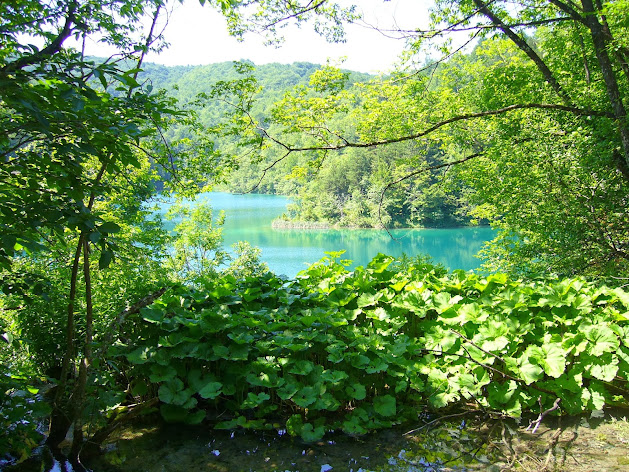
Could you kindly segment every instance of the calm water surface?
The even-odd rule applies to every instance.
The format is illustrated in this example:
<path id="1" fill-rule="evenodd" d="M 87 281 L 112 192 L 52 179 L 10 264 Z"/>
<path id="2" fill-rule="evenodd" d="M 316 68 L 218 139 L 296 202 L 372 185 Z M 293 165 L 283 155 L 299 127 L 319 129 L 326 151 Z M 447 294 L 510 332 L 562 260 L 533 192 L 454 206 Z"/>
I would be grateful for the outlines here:
<path id="1" fill-rule="evenodd" d="M 494 231 L 489 228 L 423 229 L 392 230 L 393 240 L 385 230 L 367 229 L 362 230 L 312 229 L 273 229 L 270 222 L 285 212 L 286 205 L 289 201 L 286 197 L 271 195 L 234 195 L 226 193 L 213 192 L 200 195 L 197 201 L 210 203 L 216 212 L 223 210 L 227 213 L 223 234 L 226 248 L 239 241 L 246 241 L 262 250 L 262 258 L 273 272 L 293 277 L 300 271 L 325 256 L 325 252 L 345 250 L 344 258 L 354 261 L 354 266 L 367 264 L 378 252 L 394 256 L 428 254 L 437 262 L 444 264 L 447 268 L 468 270 L 480 267 L 480 260 L 475 256 L 485 241 L 493 239 Z M 168 204 L 161 207 L 165 212 Z"/>

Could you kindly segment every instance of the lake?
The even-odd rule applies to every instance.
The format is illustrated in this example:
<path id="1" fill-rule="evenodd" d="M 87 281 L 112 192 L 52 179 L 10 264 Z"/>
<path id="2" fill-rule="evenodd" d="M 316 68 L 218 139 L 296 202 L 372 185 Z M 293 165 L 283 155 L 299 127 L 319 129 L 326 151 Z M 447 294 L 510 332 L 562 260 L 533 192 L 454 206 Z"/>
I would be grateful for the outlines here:
<path id="1" fill-rule="evenodd" d="M 346 250 L 343 258 L 354 261 L 354 266 L 366 265 L 378 252 L 394 256 L 428 254 L 436 261 L 451 269 L 471 270 L 480 267 L 480 261 L 476 256 L 483 243 L 493 238 L 496 233 L 489 227 L 477 227 L 446 229 L 404 229 L 391 231 L 393 238 L 385 231 L 377 229 L 273 229 L 270 223 L 284 212 L 289 199 L 281 196 L 253 194 L 239 195 L 217 192 L 200 194 L 198 202 L 209 202 L 217 214 L 219 210 L 225 210 L 226 218 L 223 232 L 225 248 L 239 241 L 246 241 L 262 250 L 262 258 L 273 272 L 292 277 L 312 263 L 325 256 L 325 252 Z M 162 205 L 162 210 L 166 211 L 168 205 Z"/>

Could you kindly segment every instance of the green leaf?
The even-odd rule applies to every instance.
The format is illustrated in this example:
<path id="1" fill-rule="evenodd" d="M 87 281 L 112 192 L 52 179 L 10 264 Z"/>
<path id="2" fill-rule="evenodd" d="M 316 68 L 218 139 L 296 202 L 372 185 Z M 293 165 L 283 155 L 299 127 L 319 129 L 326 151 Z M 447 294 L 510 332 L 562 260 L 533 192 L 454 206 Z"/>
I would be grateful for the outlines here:
<path id="1" fill-rule="evenodd" d="M 241 408 L 246 409 L 255 408 L 259 406 L 270 399 L 270 395 L 265 392 L 263 392 L 256 394 L 249 392 L 247 397 L 241 405 Z"/>
<path id="2" fill-rule="evenodd" d="M 301 438 L 306 442 L 313 442 L 318 441 L 324 437 L 325 433 L 325 428 L 323 425 L 314 427 L 311 423 L 305 423 L 302 427 L 300 433 Z"/>
<path id="3" fill-rule="evenodd" d="M 117 224 L 112 222 L 104 222 L 104 223 L 97 227 L 97 230 L 102 233 L 107 234 L 117 233 L 121 231 L 121 227 Z"/>
<path id="4" fill-rule="evenodd" d="M 544 344 L 541 349 L 543 355 L 541 359 L 541 364 L 547 375 L 556 378 L 560 377 L 564 373 L 566 366 L 566 353 L 560 344 L 554 343 Z"/>
<path id="5" fill-rule="evenodd" d="M 338 410 L 341 404 L 331 393 L 327 392 L 321 395 L 317 400 L 314 405 L 309 408 L 316 410 L 323 410 L 334 411 Z"/>
<path id="6" fill-rule="evenodd" d="M 173 380 L 177 376 L 177 372 L 175 368 L 169 365 L 165 366 L 155 364 L 151 366 L 150 371 L 151 373 L 149 377 L 151 381 L 156 383 L 161 382 Z"/>
<path id="7" fill-rule="evenodd" d="M 341 382 L 349 377 L 347 373 L 341 370 L 324 370 L 321 375 L 321 380 L 325 382 L 329 383 L 333 385 L 337 385 L 341 383 Z"/>
<path id="8" fill-rule="evenodd" d="M 113 259 L 114 255 L 112 251 L 110 250 L 102 250 L 101 253 L 99 260 L 99 269 L 105 269 L 109 267 Z"/>
<path id="9" fill-rule="evenodd" d="M 458 394 L 451 392 L 441 392 L 433 394 L 429 397 L 429 404 L 435 408 L 442 408 L 446 406 L 450 403 L 458 399 Z"/>
<path id="10" fill-rule="evenodd" d="M 206 415 L 206 411 L 202 410 L 196 410 L 198 411 L 188 413 L 188 414 L 185 418 L 184 422 L 187 424 L 192 425 L 196 425 L 201 423 L 205 417 Z"/>
<path id="11" fill-rule="evenodd" d="M 602 356 L 598 357 L 591 357 L 587 360 L 586 371 L 589 372 L 592 377 L 607 382 L 612 382 L 618 373 L 619 367 L 619 360 L 617 356 L 611 353 L 606 353 Z"/>
<path id="12" fill-rule="evenodd" d="M 356 400 L 361 400 L 365 399 L 366 395 L 366 390 L 365 386 L 359 383 L 353 383 L 345 388 L 346 393 L 352 398 Z"/>
<path id="13" fill-rule="evenodd" d="M 192 391 L 188 389 L 184 390 L 184 384 L 178 377 L 161 385 L 158 391 L 158 395 L 161 401 L 165 403 L 182 406 L 186 403 L 191 396 Z"/>
<path id="14" fill-rule="evenodd" d="M 302 415 L 294 414 L 287 420 L 286 425 L 287 431 L 289 435 L 294 437 L 299 435 L 303 427 L 303 420 L 301 416 Z"/>
<path id="15" fill-rule="evenodd" d="M 287 372 L 298 375 L 306 375 L 313 371 L 314 365 L 311 361 L 299 360 L 287 365 Z"/>
<path id="16" fill-rule="evenodd" d="M 299 391 L 300 387 L 297 383 L 287 382 L 276 391 L 278 395 L 282 400 L 286 400 L 290 399 L 293 395 Z"/>
<path id="17" fill-rule="evenodd" d="M 393 416 L 396 414 L 396 400 L 393 396 L 389 395 L 379 397 L 375 397 L 373 401 L 374 405 L 374 410 L 379 414 L 386 417 Z"/>
<path id="18" fill-rule="evenodd" d="M 231 420 L 219 422 L 216 424 L 214 428 L 220 430 L 230 430 L 234 429 L 238 427 L 244 427 L 247 422 L 246 418 L 244 416 L 240 416 Z"/>
<path id="19" fill-rule="evenodd" d="M 543 369 L 539 365 L 531 363 L 528 358 L 522 358 L 519 368 L 520 376 L 524 382 L 528 385 L 535 382 L 539 380 L 543 377 Z"/>
<path id="20" fill-rule="evenodd" d="M 368 263 L 367 268 L 372 269 L 375 274 L 380 274 L 384 272 L 391 264 L 395 260 L 393 257 L 389 256 L 379 253 Z"/>
<path id="21" fill-rule="evenodd" d="M 308 386 L 300 389 L 296 394 L 292 396 L 292 401 L 300 407 L 305 408 L 313 404 L 317 400 L 318 396 L 317 390 L 314 387 Z"/>
<path id="22" fill-rule="evenodd" d="M 139 347 L 130 353 L 126 355 L 127 360 L 133 364 L 143 364 L 148 361 L 151 350 L 149 347 Z"/>
<path id="23" fill-rule="evenodd" d="M 512 380 L 503 383 L 495 382 L 491 382 L 487 387 L 490 404 L 501 405 L 505 405 L 510 402 L 518 390 L 518 383 Z"/>
<path id="24" fill-rule="evenodd" d="M 474 303 L 463 304 L 459 310 L 459 315 L 461 318 L 461 324 L 470 321 L 476 323 L 482 323 L 488 318 L 488 314 L 478 303 L 474 302 Z"/>
<path id="25" fill-rule="evenodd" d="M 165 315 L 164 311 L 162 309 L 150 307 L 145 307 L 140 310 L 141 315 L 144 320 L 152 323 L 158 323 L 162 321 Z"/>
<path id="26" fill-rule="evenodd" d="M 584 402 L 588 405 L 588 409 L 593 410 L 602 410 L 606 403 L 605 397 L 606 391 L 603 385 L 596 382 L 592 382 L 589 388 L 584 388 L 581 396 Z"/>
<path id="27" fill-rule="evenodd" d="M 456 294 L 453 298 L 450 293 L 446 292 L 440 292 L 433 295 L 433 305 L 439 314 L 443 313 L 457 304 L 463 298 Z"/>
<path id="28" fill-rule="evenodd" d="M 585 335 L 587 339 L 591 342 L 589 350 L 592 356 L 599 356 L 607 352 L 614 352 L 620 347 L 620 342 L 617 336 L 607 325 L 601 324 L 597 324 L 581 328 L 581 330 Z"/>
<path id="29" fill-rule="evenodd" d="M 205 399 L 214 399 L 220 395 L 222 392 L 223 383 L 219 382 L 213 381 L 208 383 L 198 390 L 198 394 Z"/>
<path id="30" fill-rule="evenodd" d="M 358 308 L 362 308 L 377 305 L 378 301 L 382 296 L 382 292 L 377 292 L 375 293 L 363 293 L 359 296 L 357 300 L 357 304 Z"/>
<path id="31" fill-rule="evenodd" d="M 389 366 L 385 361 L 379 358 L 376 359 L 371 361 L 369 365 L 366 367 L 365 371 L 370 374 L 375 373 L 382 372 L 386 372 L 386 371 Z"/>

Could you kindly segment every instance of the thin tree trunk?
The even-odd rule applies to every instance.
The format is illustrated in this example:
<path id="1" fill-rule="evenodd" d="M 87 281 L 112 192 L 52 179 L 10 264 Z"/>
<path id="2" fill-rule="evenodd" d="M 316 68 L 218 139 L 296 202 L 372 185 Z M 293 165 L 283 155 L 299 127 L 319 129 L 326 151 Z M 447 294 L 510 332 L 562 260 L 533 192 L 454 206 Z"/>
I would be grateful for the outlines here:
<path id="1" fill-rule="evenodd" d="M 623 103 L 617 81 L 607 49 L 607 42 L 605 38 L 605 31 L 597 16 L 592 0 L 582 0 L 582 5 L 585 13 L 584 18 L 586 24 L 590 30 L 596 55 L 605 84 L 608 96 L 616 122 L 622 146 L 622 155 L 616 152 L 616 163 L 618 168 L 626 179 L 629 180 L 629 126 L 627 122 L 627 113 Z"/>
<path id="2" fill-rule="evenodd" d="M 78 273 L 83 244 L 85 237 L 84 233 L 81 233 L 77 245 L 71 271 L 70 289 L 67 313 L 66 340 L 66 349 L 62 363 L 61 373 L 54 400 L 48 432 L 47 443 L 54 448 L 64 439 L 72 422 L 70 415 L 66 392 L 68 385 L 68 379 L 71 367 L 75 358 L 74 349 L 74 340 L 75 330 L 74 326 L 75 306 Z"/>
<path id="3" fill-rule="evenodd" d="M 92 289 L 91 280 L 89 254 L 89 243 L 86 237 L 83 241 L 83 268 L 85 288 L 86 313 L 85 324 L 85 337 L 84 354 L 80 365 L 79 374 L 74 394 L 72 399 L 75 406 L 74 417 L 74 434 L 70 457 L 73 460 L 78 460 L 83 442 L 83 421 L 82 414 L 85 398 L 85 392 L 87 381 L 87 376 L 92 359 L 93 323 Z"/>
<path id="4" fill-rule="evenodd" d="M 87 377 L 92 358 L 93 324 L 93 315 L 92 292 L 89 259 L 89 242 L 86 234 L 82 233 L 78 245 L 73 267 L 73 274 L 68 313 L 68 333 L 66 358 L 70 359 L 74 358 L 73 340 L 74 336 L 74 301 L 76 297 L 76 281 L 78 277 L 78 268 L 81 252 L 83 252 L 83 265 L 85 288 L 86 312 L 85 345 L 77 381 L 69 402 L 74 408 L 67 406 L 59 411 L 58 418 L 51 417 L 51 423 L 50 432 L 55 431 L 54 438 L 49 434 L 48 440 L 51 447 L 56 447 L 65 437 L 70 426 L 74 423 L 74 435 L 70 458 L 77 461 L 83 444 L 83 429 L 82 414 L 84 406 Z M 145 49 L 149 47 L 154 40 L 153 34 L 161 9 L 161 5 L 157 5 L 150 30 L 145 43 Z M 97 186 L 102 179 L 108 166 L 108 161 L 104 161 L 92 185 Z M 96 198 L 96 192 L 92 191 L 86 208 L 91 212 Z M 145 56 L 144 49 L 137 62 L 136 69 L 140 68 Z M 59 402 L 61 405 L 66 388 L 58 390 Z M 132 91 L 129 89 L 127 96 L 131 96 Z M 137 78 L 138 72 L 136 71 L 134 78 Z"/>
<path id="5" fill-rule="evenodd" d="M 87 242 L 87 235 L 84 231 L 80 234 L 72 267 L 71 282 L 68 305 L 68 314 L 66 332 L 66 350 L 63 361 L 61 374 L 51 415 L 47 443 L 51 448 L 57 448 L 58 444 L 63 441 L 70 427 L 75 420 L 76 404 L 72 406 L 74 394 L 67 398 L 67 384 L 70 366 L 76 356 L 74 346 L 75 326 L 75 305 L 77 281 L 81 255 Z M 93 187 L 98 185 L 102 179 L 107 167 L 107 163 L 103 163 L 92 185 Z M 92 190 L 87 207 L 90 212 L 95 202 L 96 194 Z M 88 301 L 91 306 L 91 293 Z M 83 254 L 85 259 L 88 254 Z M 79 377 L 81 372 L 79 369 Z"/>

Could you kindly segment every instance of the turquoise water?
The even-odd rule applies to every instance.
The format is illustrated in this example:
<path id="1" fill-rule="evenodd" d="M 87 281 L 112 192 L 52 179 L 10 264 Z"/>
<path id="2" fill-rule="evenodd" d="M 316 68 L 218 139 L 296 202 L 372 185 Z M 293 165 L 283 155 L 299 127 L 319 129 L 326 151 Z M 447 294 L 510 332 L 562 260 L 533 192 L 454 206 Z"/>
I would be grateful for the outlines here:
<path id="1" fill-rule="evenodd" d="M 246 241 L 262 250 L 262 258 L 273 272 L 293 277 L 300 271 L 325 256 L 325 252 L 346 250 L 343 258 L 354 261 L 354 266 L 367 264 L 378 252 L 394 256 L 428 254 L 436 261 L 451 269 L 474 269 L 479 267 L 480 261 L 476 256 L 484 242 L 493 238 L 495 232 L 488 228 L 422 229 L 392 230 L 393 239 L 385 230 L 369 229 L 360 230 L 334 229 L 272 229 L 271 222 L 283 213 L 289 200 L 283 196 L 250 194 L 244 195 L 213 192 L 200 195 L 198 201 L 209 202 L 216 212 L 224 209 L 226 217 L 223 233 L 226 248 L 239 241 Z"/>

